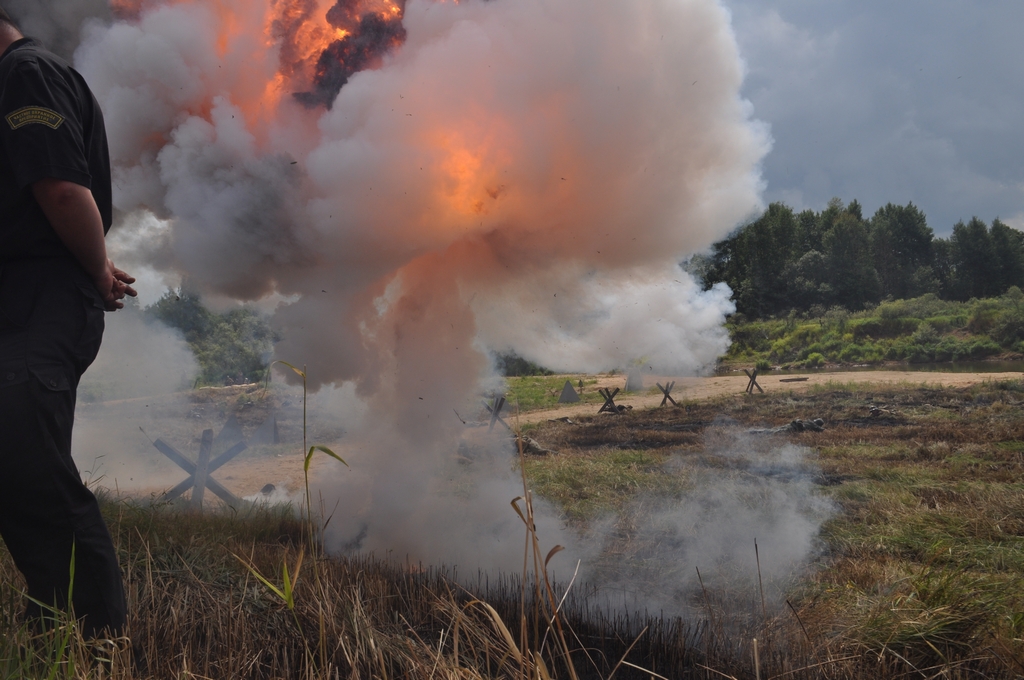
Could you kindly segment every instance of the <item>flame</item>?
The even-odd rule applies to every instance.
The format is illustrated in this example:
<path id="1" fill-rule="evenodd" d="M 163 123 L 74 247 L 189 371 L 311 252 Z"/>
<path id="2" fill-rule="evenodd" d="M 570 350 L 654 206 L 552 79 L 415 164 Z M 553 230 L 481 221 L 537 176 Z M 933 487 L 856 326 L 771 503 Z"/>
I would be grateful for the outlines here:
<path id="1" fill-rule="evenodd" d="M 141 9 L 143 0 L 110 0 L 110 7 L 114 17 L 120 19 L 127 19 L 137 17 Z"/>
<path id="2" fill-rule="evenodd" d="M 118 20 L 136 21 L 147 9 L 176 4 L 200 4 L 210 10 L 216 26 L 215 49 L 220 58 L 246 64 L 238 72 L 230 92 L 230 100 L 242 113 L 249 129 L 259 141 L 266 139 L 268 126 L 277 117 L 279 107 L 295 94 L 320 89 L 314 103 L 329 105 L 340 86 L 322 86 L 317 83 L 325 53 L 342 45 L 358 31 L 365 17 L 372 15 L 400 23 L 403 12 L 403 5 L 390 0 L 158 0 L 110 0 L 112 12 Z M 206 117 L 213 108 L 211 95 L 210 101 L 189 105 L 190 114 Z M 365 59 L 352 70 L 373 67 L 376 63 Z M 262 32 L 262 42 L 252 43 L 253 30 Z M 381 49 L 387 49 L 396 45 L 392 42 Z"/>
<path id="3" fill-rule="evenodd" d="M 270 128 L 281 119 L 281 106 L 293 106 L 294 94 L 316 115 L 321 103 L 328 106 L 350 73 L 379 65 L 381 52 L 398 46 L 405 37 L 401 25 L 405 0 L 160 0 L 161 5 L 198 3 L 208 7 L 216 24 L 216 53 L 223 59 L 245 53 L 244 65 L 261 58 L 269 68 L 242 69 L 230 90 L 229 100 L 243 115 L 247 128 L 262 147 L 268 142 Z M 504 208 L 513 199 L 498 168 L 506 167 L 516 154 L 505 143 L 514 136 L 510 122 L 488 119 L 479 111 L 459 121 L 437 121 L 423 131 L 419 142 L 435 153 L 433 196 L 435 208 L 446 216 L 439 228 L 463 230 L 479 223 L 479 218 Z M 151 3 L 146 0 L 111 0 L 111 7 L 118 16 L 130 20 Z M 191 114 L 209 118 L 214 107 L 211 97 L 188 107 Z M 371 31 L 377 43 L 359 39 L 363 30 Z M 262 39 L 254 44 L 248 33 L 262 30 Z M 341 73 L 341 84 L 326 82 Z M 152 141 L 157 148 L 167 141 L 162 137 Z"/>
<path id="4" fill-rule="evenodd" d="M 396 46 L 405 39 L 401 26 L 404 0 L 292 0 L 279 0 L 271 3 L 264 29 L 266 45 L 279 47 L 281 73 L 294 93 L 303 93 L 298 99 L 311 108 L 321 104 L 330 106 L 334 97 L 352 72 L 375 66 L 378 53 Z M 359 38 L 359 33 L 365 25 L 374 25 L 374 18 L 392 27 L 391 32 L 397 38 L 375 44 Z M 352 44 L 360 43 L 361 51 L 353 55 Z"/>
<path id="5" fill-rule="evenodd" d="M 490 214 L 507 196 L 507 186 L 501 182 L 497 169 L 508 163 L 511 155 L 506 150 L 493 144 L 493 140 L 468 138 L 462 131 L 440 129 L 432 135 L 432 147 L 444 150 L 438 164 L 436 198 L 445 209 L 446 218 L 437 222 L 442 229 L 453 228 L 459 229 L 477 222 L 475 218 Z"/>

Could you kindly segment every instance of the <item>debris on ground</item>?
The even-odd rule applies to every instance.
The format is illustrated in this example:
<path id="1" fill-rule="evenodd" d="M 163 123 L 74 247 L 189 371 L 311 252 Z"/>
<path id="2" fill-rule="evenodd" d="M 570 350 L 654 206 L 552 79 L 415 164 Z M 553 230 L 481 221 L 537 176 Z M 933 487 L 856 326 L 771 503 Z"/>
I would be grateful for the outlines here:
<path id="1" fill-rule="evenodd" d="M 883 417 L 899 417 L 900 415 L 895 408 L 882 406 L 883 407 L 875 406 L 870 406 L 870 417 L 874 418 Z"/>
<path id="2" fill-rule="evenodd" d="M 811 420 L 804 420 L 796 419 L 785 425 L 773 428 L 757 428 L 749 430 L 749 434 L 779 434 L 808 431 L 819 432 L 824 431 L 824 421 L 820 418 L 816 418 Z"/>
<path id="3" fill-rule="evenodd" d="M 555 452 L 542 446 L 542 445 L 532 438 L 525 435 L 519 435 L 515 438 L 517 447 L 521 447 L 523 454 L 538 455 L 547 455 Z"/>

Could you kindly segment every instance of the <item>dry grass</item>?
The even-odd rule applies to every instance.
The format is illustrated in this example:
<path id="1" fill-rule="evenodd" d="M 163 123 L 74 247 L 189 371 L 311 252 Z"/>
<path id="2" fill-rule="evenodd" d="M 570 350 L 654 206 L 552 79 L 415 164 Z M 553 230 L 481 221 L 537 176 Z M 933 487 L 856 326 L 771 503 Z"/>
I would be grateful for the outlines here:
<path id="1" fill-rule="evenodd" d="M 823 527 L 827 549 L 817 570 L 789 596 L 790 608 L 767 617 L 755 598 L 737 608 L 734 594 L 707 587 L 695 597 L 696 617 L 688 620 L 609 613 L 590 606 L 586 584 L 576 584 L 554 618 L 562 587 L 545 583 L 544 561 L 551 546 L 529 545 L 529 571 L 462 587 L 441 570 L 320 554 L 303 525 L 288 511 L 192 514 L 180 506 L 120 501 L 104 503 L 127 576 L 134 668 L 126 645 L 87 646 L 65 627 L 41 637 L 19 625 L 20 581 L 6 552 L 0 556 L 0 678 L 544 678 L 632 678 L 669 677 L 754 677 L 755 656 L 762 678 L 1020 677 L 1024 672 L 1024 430 L 1022 385 L 1008 382 L 961 390 L 833 385 L 821 390 L 686 403 L 682 407 L 580 419 L 577 424 L 545 423 L 530 434 L 561 454 L 525 462 L 531 485 L 560 504 L 581 525 L 598 512 L 622 512 L 638 494 L 673 498 L 685 495 L 690 480 L 666 461 L 684 459 L 694 466 L 728 466 L 715 452 L 723 431 L 779 426 L 797 418 L 823 417 L 828 429 L 769 438 L 806 445 L 817 455 L 819 491 L 832 497 L 843 511 Z M 294 608 L 274 595 L 235 555 L 280 586 L 285 563 L 293 573 L 300 554 L 306 557 L 295 587 Z"/>
<path id="2" fill-rule="evenodd" d="M 531 434 L 542 443 L 560 449 L 560 459 L 533 460 L 533 477 L 545 483 L 562 467 L 596 458 L 608 460 L 616 453 L 644 454 L 650 461 L 684 460 L 674 469 L 691 470 L 728 464 L 714 455 L 720 440 L 747 429 L 776 427 L 796 419 L 824 418 L 826 431 L 794 433 L 769 438 L 804 445 L 816 454 L 820 492 L 833 498 L 842 511 L 823 528 L 827 551 L 810 580 L 790 596 L 792 619 L 770 624 L 786 631 L 783 658 L 761 664 L 772 673 L 831 658 L 813 677 L 913 676 L 918 677 L 1015 677 L 1024 672 L 1024 472 L 1024 384 L 1012 381 L 961 389 L 835 384 L 801 393 L 779 393 L 685 403 L 679 408 L 580 419 L 574 424 L 546 422 Z M 742 675 L 736 663 L 749 653 L 751 632 L 730 631 L 735 653 L 719 659 L 718 671 Z M 556 486 L 546 494 L 561 501 L 569 517 L 578 515 L 577 499 Z M 669 475 L 674 470 L 650 464 L 646 476 Z M 628 470 L 607 470 L 604 477 L 628 479 Z M 680 493 L 670 480 L 657 483 L 670 494 Z"/>

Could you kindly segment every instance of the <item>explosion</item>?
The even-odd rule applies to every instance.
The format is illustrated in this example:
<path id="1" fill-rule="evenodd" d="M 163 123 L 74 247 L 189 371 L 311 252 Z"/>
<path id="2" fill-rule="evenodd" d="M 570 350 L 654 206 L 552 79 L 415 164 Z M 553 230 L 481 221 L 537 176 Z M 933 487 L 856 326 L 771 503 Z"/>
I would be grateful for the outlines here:
<path id="1" fill-rule="evenodd" d="M 472 400 L 493 376 L 488 352 L 509 350 L 554 369 L 595 372 L 642 361 L 654 370 L 681 375 L 703 370 L 727 347 L 723 317 L 733 309 L 726 287 L 703 292 L 678 263 L 727 233 L 760 205 L 759 163 L 769 147 L 768 134 L 738 94 L 743 72 L 727 11 L 715 0 L 407 0 L 116 0 L 112 23 L 87 23 L 75 59 L 105 111 L 113 168 L 121 262 L 158 270 L 171 282 L 182 276 L 209 297 L 236 301 L 275 300 L 274 322 L 282 336 L 276 356 L 307 367 L 311 389 L 333 384 L 358 397 L 371 415 L 346 457 L 354 468 L 344 480 L 320 480 L 344 500 L 333 525 L 343 543 L 359 532 L 360 517 L 376 517 L 362 546 L 430 561 L 454 561 L 469 553 L 507 563 L 520 553 L 513 540 L 485 547 L 466 538 L 481 533 L 499 542 L 513 489 L 490 480 L 475 500 L 443 496 L 435 482 L 464 427 L 452 410 Z M 450 527 L 441 538 L 429 526 Z"/>
<path id="2" fill-rule="evenodd" d="M 643 356 L 658 369 L 690 372 L 712 361 L 725 342 L 719 321 L 729 309 L 725 290 L 703 295 L 675 263 L 728 231 L 759 204 L 757 164 L 767 148 L 766 135 L 737 94 L 742 74 L 726 11 L 711 0 L 545 4 L 537 0 L 452 2 L 372 0 L 119 0 L 112 26 L 89 25 L 76 57 L 108 115 L 118 209 L 130 215 L 152 214 L 164 221 L 163 231 L 137 257 L 161 270 L 185 275 L 208 293 L 250 301 L 275 293 L 288 300 L 274 315 L 285 336 L 280 354 L 310 362 L 315 382 L 355 381 L 364 396 L 405 393 L 407 375 L 452 387 L 451 398 L 470 393 L 488 362 L 479 350 L 513 347 L 531 358 L 565 369 L 611 368 Z M 427 357 L 419 348 L 440 344 L 441 355 Z M 410 327 L 425 336 L 405 348 Z"/>
<path id="3" fill-rule="evenodd" d="M 340 0 L 324 13 L 316 0 L 285 0 L 274 8 L 269 33 L 272 42 L 280 42 L 281 74 L 293 87 L 305 83 L 311 89 L 293 93 L 297 100 L 310 108 L 322 105 L 330 108 L 339 91 L 355 72 L 380 66 L 383 55 L 403 42 L 406 34 L 402 25 L 402 7 L 388 0 Z"/>

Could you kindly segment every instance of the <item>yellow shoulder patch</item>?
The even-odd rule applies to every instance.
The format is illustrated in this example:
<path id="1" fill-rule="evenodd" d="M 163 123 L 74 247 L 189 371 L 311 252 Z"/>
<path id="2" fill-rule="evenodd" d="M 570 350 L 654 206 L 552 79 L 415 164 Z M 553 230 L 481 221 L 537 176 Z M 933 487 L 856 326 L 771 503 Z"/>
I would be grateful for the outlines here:
<path id="1" fill-rule="evenodd" d="M 63 116 L 52 110 L 43 107 L 35 106 L 28 106 L 17 110 L 7 115 L 6 120 L 13 131 L 23 126 L 31 124 L 40 124 L 45 125 L 53 129 L 59 128 L 65 120 Z"/>

